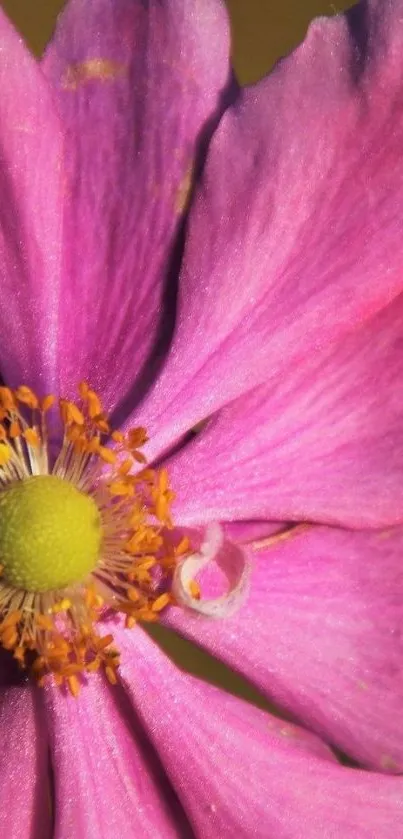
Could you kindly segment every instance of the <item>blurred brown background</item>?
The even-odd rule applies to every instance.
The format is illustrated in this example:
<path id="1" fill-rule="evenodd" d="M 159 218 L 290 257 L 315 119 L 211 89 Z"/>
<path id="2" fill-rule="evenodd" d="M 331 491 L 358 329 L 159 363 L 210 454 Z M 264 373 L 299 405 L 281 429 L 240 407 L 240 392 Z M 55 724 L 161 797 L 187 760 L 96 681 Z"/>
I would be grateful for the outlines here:
<path id="1" fill-rule="evenodd" d="M 264 75 L 278 58 L 287 53 L 303 39 L 307 26 L 312 18 L 322 14 L 329 15 L 353 5 L 352 0 L 337 0 L 337 4 L 322 0 L 226 0 L 231 17 L 233 40 L 233 61 L 240 81 L 244 83 L 255 81 Z M 182 667 L 215 684 L 254 703 L 267 708 L 268 704 L 242 679 L 184 641 L 157 627 L 152 627 L 150 633 Z M 39 56 L 50 36 L 58 13 L 64 4 L 64 0 L 0 0 L 1 5 L 23 35 L 31 49 Z"/>
<path id="2" fill-rule="evenodd" d="M 234 62 L 237 73 L 242 82 L 251 82 L 264 75 L 276 59 L 290 51 L 294 45 L 303 39 L 309 21 L 314 17 L 322 14 L 329 15 L 342 10 L 352 4 L 352 0 L 337 0 L 333 3 L 326 0 L 226 0 L 232 21 Z M 1 0 L 1 4 L 23 35 L 34 52 L 40 54 L 51 33 L 57 14 L 64 4 L 64 0 Z"/>

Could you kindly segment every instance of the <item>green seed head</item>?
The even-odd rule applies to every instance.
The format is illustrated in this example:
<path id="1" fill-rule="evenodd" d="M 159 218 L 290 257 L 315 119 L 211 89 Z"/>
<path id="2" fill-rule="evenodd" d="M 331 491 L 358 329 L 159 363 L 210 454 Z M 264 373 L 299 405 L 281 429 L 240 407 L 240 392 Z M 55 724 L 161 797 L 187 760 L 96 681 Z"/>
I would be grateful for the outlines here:
<path id="1" fill-rule="evenodd" d="M 79 490 L 69 482 L 53 475 L 44 475 L 13 483 L 0 492 L 0 563 L 3 567 L 2 578 L 3 582 L 18 589 L 35 592 L 42 592 L 60 588 L 84 580 L 96 566 L 99 555 L 101 542 L 101 523 L 99 510 L 93 499 Z"/>

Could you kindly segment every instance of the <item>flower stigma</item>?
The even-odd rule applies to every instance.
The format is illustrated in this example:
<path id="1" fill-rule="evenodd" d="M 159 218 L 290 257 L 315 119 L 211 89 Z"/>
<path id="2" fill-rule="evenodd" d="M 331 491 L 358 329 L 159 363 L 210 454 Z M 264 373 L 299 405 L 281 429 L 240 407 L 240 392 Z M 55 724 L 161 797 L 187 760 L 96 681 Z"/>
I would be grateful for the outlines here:
<path id="1" fill-rule="evenodd" d="M 189 552 L 188 538 L 174 539 L 170 508 L 173 497 L 166 470 L 148 468 L 141 448 L 148 439 L 144 428 L 134 428 L 125 433 L 112 430 L 97 393 L 84 382 L 79 385 L 79 398 L 75 401 L 48 396 L 41 399 L 26 385 L 13 390 L 0 386 L 0 644 L 13 655 L 23 669 L 28 668 L 42 686 L 49 675 L 59 685 L 65 685 L 75 697 L 85 675 L 102 668 L 111 684 L 116 684 L 120 656 L 113 644 L 113 634 L 100 635 L 96 624 L 112 611 L 125 615 L 125 625 L 130 628 L 140 621 L 157 621 L 162 610 L 174 601 L 172 586 L 175 569 Z M 55 456 L 50 442 L 59 423 L 61 428 L 59 453 Z"/>

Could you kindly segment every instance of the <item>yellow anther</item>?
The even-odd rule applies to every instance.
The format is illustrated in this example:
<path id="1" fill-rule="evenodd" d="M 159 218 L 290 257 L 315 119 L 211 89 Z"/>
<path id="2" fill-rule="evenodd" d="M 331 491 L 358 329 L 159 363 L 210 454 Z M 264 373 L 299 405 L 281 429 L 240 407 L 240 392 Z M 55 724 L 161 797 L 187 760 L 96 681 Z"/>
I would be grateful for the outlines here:
<path id="1" fill-rule="evenodd" d="M 111 435 L 113 441 L 121 444 L 124 440 L 124 436 L 121 432 L 117 431 L 113 431 Z"/>
<path id="2" fill-rule="evenodd" d="M 132 485 L 128 483 L 121 481 L 113 481 L 109 486 L 109 491 L 111 495 L 119 497 L 122 496 L 129 496 L 134 494 L 134 490 Z"/>
<path id="3" fill-rule="evenodd" d="M 38 409 L 39 403 L 38 398 L 30 388 L 26 386 L 20 386 L 15 390 L 14 394 L 17 400 L 21 403 L 34 410 Z"/>
<path id="4" fill-rule="evenodd" d="M 71 600 L 67 598 L 63 598 L 62 600 L 55 604 L 52 608 L 52 612 L 54 613 L 58 613 L 69 610 L 70 609 L 72 605 Z"/>
<path id="5" fill-rule="evenodd" d="M 7 444 L 0 442 L 0 466 L 4 465 L 10 460 L 11 456 L 11 452 L 10 448 Z"/>
<path id="6" fill-rule="evenodd" d="M 116 461 L 116 452 L 104 446 L 99 446 L 98 453 L 99 451 L 99 455 L 103 461 L 110 464 L 114 464 Z"/>

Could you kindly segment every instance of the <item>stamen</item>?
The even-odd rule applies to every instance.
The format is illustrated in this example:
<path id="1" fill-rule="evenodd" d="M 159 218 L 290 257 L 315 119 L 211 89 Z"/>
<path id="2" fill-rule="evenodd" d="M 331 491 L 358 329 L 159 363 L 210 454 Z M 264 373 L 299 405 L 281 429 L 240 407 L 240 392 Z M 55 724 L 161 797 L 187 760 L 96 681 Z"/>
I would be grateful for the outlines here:
<path id="1" fill-rule="evenodd" d="M 0 498 L 6 499 L 10 490 L 32 479 L 67 482 L 92 500 L 101 519 L 102 539 L 96 564 L 84 579 L 78 579 L 61 588 L 51 585 L 53 571 L 49 563 L 49 586 L 18 588 L 12 581 L 10 561 L 1 555 L 0 604 L 0 643 L 12 653 L 22 668 L 28 667 L 41 685 L 50 674 L 58 685 L 65 686 L 73 696 L 77 696 L 83 676 L 101 668 L 112 685 L 118 680 L 119 652 L 113 648 L 113 635 L 99 636 L 96 625 L 107 608 L 125 614 L 127 626 L 132 627 L 139 621 L 157 621 L 162 611 L 173 601 L 171 590 L 175 569 L 190 550 L 189 542 L 185 537 L 176 547 L 173 540 L 170 507 L 173 497 L 166 470 L 157 471 L 144 466 L 145 458 L 140 449 L 147 440 L 145 428 L 132 429 L 126 434 L 111 430 L 98 394 L 83 381 L 79 387 L 79 403 L 49 395 L 41 399 L 25 384 L 13 391 L 0 386 Z M 58 408 L 63 431 L 60 452 L 51 465 L 48 444 L 48 414 L 54 407 Z M 20 540 L 34 538 L 25 521 L 20 521 Z M 52 492 L 57 490 L 57 482 L 52 484 Z M 32 484 L 33 497 L 37 486 Z"/>

